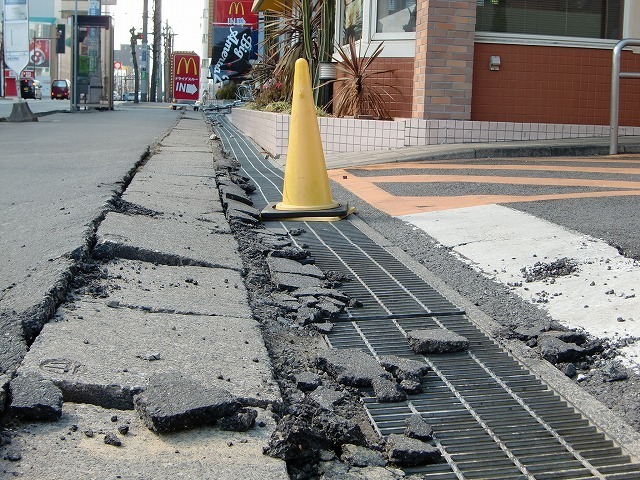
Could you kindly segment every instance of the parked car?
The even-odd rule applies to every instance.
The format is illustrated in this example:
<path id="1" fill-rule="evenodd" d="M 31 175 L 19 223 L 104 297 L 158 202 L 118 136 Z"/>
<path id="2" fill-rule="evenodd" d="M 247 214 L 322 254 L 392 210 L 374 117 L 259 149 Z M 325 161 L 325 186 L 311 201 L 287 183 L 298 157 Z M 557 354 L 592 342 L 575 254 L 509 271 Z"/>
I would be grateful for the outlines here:
<path id="1" fill-rule="evenodd" d="M 20 86 L 21 98 L 26 99 L 32 98 L 33 99 L 42 99 L 42 88 L 40 82 L 36 80 L 32 79 L 20 79 Z"/>
<path id="2" fill-rule="evenodd" d="M 135 101 L 136 96 L 135 93 L 136 92 L 129 92 L 124 94 L 124 100 L 127 101 Z M 138 95 L 138 101 L 140 101 L 140 92 Z"/>
<path id="3" fill-rule="evenodd" d="M 70 82 L 65 79 L 57 79 L 52 82 L 51 87 L 51 99 L 70 99 Z"/>
<path id="4" fill-rule="evenodd" d="M 193 111 L 198 111 L 201 105 L 201 101 L 187 100 L 181 100 L 183 99 L 177 100 L 175 98 L 171 104 L 171 108 L 175 110 L 179 109 L 182 110 L 189 106 L 193 107 Z"/>

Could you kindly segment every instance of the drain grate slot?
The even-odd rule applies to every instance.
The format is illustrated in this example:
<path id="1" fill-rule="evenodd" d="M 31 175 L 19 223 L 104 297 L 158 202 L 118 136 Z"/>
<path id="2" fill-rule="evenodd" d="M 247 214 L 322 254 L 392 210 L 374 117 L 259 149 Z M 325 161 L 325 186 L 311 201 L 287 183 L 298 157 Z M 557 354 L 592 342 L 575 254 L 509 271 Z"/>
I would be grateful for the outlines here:
<path id="1" fill-rule="evenodd" d="M 353 308 L 337 320 L 327 340 L 332 348 L 357 348 L 378 356 L 390 354 L 423 361 L 431 367 L 423 386 L 424 393 L 409 396 L 406 402 L 379 404 L 371 392 L 366 393 L 363 402 L 377 430 L 384 436 L 403 433 L 405 419 L 417 412 L 432 425 L 438 446 L 445 451 L 447 460 L 438 464 L 406 469 L 407 474 L 420 474 L 429 479 L 527 480 L 592 479 L 623 480 L 640 478 L 640 467 L 577 412 L 521 366 L 469 320 L 464 313 L 387 251 L 367 236 L 348 220 L 333 223 L 281 222 L 281 226 L 306 230 L 295 241 L 309 249 L 321 269 L 339 272 L 352 278 L 340 288 L 364 305 L 360 308 Z M 258 186 L 254 201 L 256 208 L 263 208 L 268 202 L 281 198 L 282 172 L 271 165 L 256 148 L 221 115 L 216 129 L 226 149 L 234 154 L 242 166 L 243 172 Z M 449 355 L 416 355 L 409 347 L 405 337 L 408 331 L 425 328 L 447 328 L 468 338 L 471 345 L 469 352 Z"/>

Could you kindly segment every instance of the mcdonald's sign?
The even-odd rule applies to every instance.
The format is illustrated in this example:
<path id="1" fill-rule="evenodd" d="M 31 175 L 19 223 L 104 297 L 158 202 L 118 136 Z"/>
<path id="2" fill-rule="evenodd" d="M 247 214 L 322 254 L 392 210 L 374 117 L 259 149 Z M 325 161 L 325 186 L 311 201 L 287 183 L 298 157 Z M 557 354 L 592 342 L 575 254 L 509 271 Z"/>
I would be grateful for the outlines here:
<path id="1" fill-rule="evenodd" d="M 174 52 L 172 56 L 172 75 L 173 99 L 178 100 L 182 100 L 197 101 L 199 98 L 200 82 L 200 57 L 194 53 L 190 52 Z"/>
<path id="2" fill-rule="evenodd" d="M 188 77 L 188 76 L 199 77 L 199 72 L 198 74 L 199 67 L 194 56 L 180 56 L 176 68 L 176 75 Z"/>
<path id="3" fill-rule="evenodd" d="M 214 19 L 214 25 L 222 26 L 223 25 L 249 26 L 257 27 L 258 22 L 258 18 L 257 14 L 252 12 L 251 9 L 253 4 L 253 0 L 217 0 L 215 4 Z"/>
<path id="4" fill-rule="evenodd" d="M 233 16 L 238 17 L 238 13 L 239 15 L 240 13 L 243 18 L 245 14 L 244 6 L 241 1 L 232 1 L 229 7 L 229 16 L 232 16 L 232 14 L 236 14 Z"/>

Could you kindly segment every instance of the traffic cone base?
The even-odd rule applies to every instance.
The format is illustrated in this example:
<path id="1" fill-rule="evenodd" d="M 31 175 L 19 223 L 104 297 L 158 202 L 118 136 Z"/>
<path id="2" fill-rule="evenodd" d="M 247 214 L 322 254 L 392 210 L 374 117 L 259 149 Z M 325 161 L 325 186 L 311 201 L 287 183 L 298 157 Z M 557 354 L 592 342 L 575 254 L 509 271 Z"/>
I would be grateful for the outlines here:
<path id="1" fill-rule="evenodd" d="M 294 205 L 286 204 L 283 202 L 279 202 L 275 204 L 275 209 L 281 211 L 291 211 L 295 212 L 302 211 L 322 211 L 335 208 L 339 206 L 339 202 L 333 202 L 329 204 L 325 205 Z"/>
<path id="2" fill-rule="evenodd" d="M 337 221 L 347 217 L 347 216 L 355 211 L 355 207 L 351 207 L 347 204 L 339 204 L 334 208 L 319 210 L 277 210 L 278 203 L 272 202 L 265 207 L 261 212 L 261 219 L 264 221 L 282 220 L 297 221 Z"/>
<path id="3" fill-rule="evenodd" d="M 308 64 L 305 59 L 297 59 L 295 67 L 291 118 L 290 123 L 289 142 L 285 167 L 282 201 L 271 204 L 262 211 L 261 218 L 268 220 L 278 219 L 309 218 L 314 219 L 344 217 L 350 213 L 349 205 L 342 205 L 332 198 L 312 91 Z"/>

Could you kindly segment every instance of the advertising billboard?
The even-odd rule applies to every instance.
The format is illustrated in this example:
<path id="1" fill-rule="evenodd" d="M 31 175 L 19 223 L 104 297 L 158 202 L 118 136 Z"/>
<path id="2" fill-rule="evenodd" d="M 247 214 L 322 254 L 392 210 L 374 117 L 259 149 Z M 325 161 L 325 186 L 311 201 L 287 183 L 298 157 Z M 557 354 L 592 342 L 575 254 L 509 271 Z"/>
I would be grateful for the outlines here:
<path id="1" fill-rule="evenodd" d="M 258 21 L 258 14 L 251 11 L 253 2 L 252 0 L 217 0 L 215 4 L 214 20 L 214 24 L 222 26 L 223 25 L 250 26 L 257 27 Z"/>
<path id="2" fill-rule="evenodd" d="M 215 83 L 222 83 L 225 81 L 240 77 L 250 70 L 251 66 L 249 61 L 252 57 L 255 47 L 255 43 L 254 33 L 251 28 L 217 26 L 213 26 L 213 45 L 209 78 L 213 79 Z"/>
<path id="3" fill-rule="evenodd" d="M 38 39 L 30 39 L 30 44 L 29 48 L 30 52 L 30 61 L 29 66 L 33 66 L 36 68 L 45 68 L 50 67 L 50 49 L 51 41 L 47 39 Z"/>
<path id="4" fill-rule="evenodd" d="M 196 101 L 199 99 L 200 71 L 200 58 L 197 54 L 190 52 L 174 52 L 172 58 L 172 77 L 173 99 L 178 100 Z"/>

